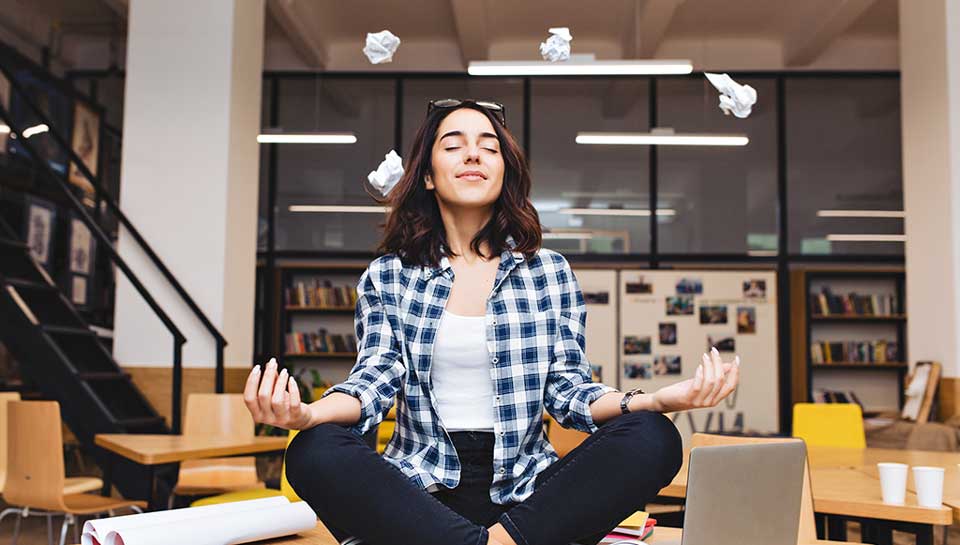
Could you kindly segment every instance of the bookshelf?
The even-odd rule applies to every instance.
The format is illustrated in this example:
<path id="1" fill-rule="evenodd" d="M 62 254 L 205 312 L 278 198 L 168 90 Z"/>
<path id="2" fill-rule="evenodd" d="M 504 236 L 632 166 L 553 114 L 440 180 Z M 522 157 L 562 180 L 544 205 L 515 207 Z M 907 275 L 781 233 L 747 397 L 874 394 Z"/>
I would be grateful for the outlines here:
<path id="1" fill-rule="evenodd" d="M 282 366 L 290 368 L 292 373 L 306 369 L 317 372 L 326 382 L 335 383 L 346 379 L 357 357 L 354 318 L 356 299 L 356 285 L 367 264 L 329 262 L 312 264 L 296 263 L 278 265 L 275 281 L 276 328 L 273 340 L 274 353 Z"/>
<path id="2" fill-rule="evenodd" d="M 907 370 L 905 295 L 903 269 L 895 267 L 842 269 L 800 269 L 791 271 L 791 342 L 794 403 L 822 400 L 824 391 L 854 393 L 867 412 L 899 410 L 902 406 L 904 381 Z"/>

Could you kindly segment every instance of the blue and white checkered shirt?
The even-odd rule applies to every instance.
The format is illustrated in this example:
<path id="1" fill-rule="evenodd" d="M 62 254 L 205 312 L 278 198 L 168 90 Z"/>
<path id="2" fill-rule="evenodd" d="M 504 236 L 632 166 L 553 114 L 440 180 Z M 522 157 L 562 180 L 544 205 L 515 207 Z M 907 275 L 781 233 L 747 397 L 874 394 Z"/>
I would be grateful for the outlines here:
<path id="1" fill-rule="evenodd" d="M 558 459 L 544 433 L 542 420 L 544 408 L 563 426 L 591 433 L 596 430 L 589 407 L 592 402 L 614 388 L 593 382 L 585 351 L 586 307 L 576 279 L 564 256 L 545 248 L 529 261 L 518 251 L 512 238 L 508 238 L 509 249 L 503 252 L 492 291 L 486 305 L 486 334 L 493 385 L 495 423 L 494 477 L 489 496 L 496 504 L 520 503 L 533 493 L 536 476 Z M 347 380 L 324 393 L 343 392 L 361 400 L 361 420 L 350 429 L 360 436 L 380 422 L 397 399 L 397 428 L 383 456 L 424 489 L 434 484 L 454 489 L 459 484 L 461 467 L 452 441 L 440 422 L 431 385 L 431 357 L 438 326 L 451 290 L 454 272 L 445 256 L 438 267 L 404 266 L 396 255 L 390 254 L 374 259 L 359 280 L 355 322 L 359 356 Z"/>

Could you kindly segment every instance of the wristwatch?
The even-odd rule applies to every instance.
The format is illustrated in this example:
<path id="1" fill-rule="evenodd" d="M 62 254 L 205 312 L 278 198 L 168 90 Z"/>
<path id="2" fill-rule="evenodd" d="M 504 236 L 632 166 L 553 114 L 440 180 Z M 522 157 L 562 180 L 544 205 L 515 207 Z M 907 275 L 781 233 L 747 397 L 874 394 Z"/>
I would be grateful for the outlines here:
<path id="1" fill-rule="evenodd" d="M 622 414 L 626 414 L 630 413 L 630 408 L 629 410 L 628 404 L 632 397 L 637 394 L 642 394 L 645 392 L 640 388 L 634 388 L 624 394 L 623 398 L 621 399 L 620 406 Z"/>

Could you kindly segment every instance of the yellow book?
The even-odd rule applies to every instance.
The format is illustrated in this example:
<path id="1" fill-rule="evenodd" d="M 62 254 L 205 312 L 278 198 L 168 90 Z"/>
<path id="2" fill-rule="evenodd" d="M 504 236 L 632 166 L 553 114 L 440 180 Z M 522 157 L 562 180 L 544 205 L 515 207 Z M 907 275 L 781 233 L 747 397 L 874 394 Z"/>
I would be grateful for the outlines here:
<path id="1" fill-rule="evenodd" d="M 638 511 L 628 517 L 618 525 L 619 527 L 640 530 L 644 529 L 646 523 L 649 516 L 649 513 L 642 511 Z"/>

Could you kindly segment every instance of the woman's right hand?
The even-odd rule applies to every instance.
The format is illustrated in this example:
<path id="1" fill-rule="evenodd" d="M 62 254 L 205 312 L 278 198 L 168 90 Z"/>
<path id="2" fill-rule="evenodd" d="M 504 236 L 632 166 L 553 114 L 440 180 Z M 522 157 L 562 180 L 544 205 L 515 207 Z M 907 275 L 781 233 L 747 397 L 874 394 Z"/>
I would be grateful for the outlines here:
<path id="1" fill-rule="evenodd" d="M 261 373 L 260 365 L 255 366 L 248 377 L 244 391 L 244 401 L 255 422 L 267 424 L 286 429 L 300 430 L 309 426 L 311 418 L 309 406 L 301 401 L 299 389 L 294 378 L 289 376 L 286 369 L 277 372 L 278 364 L 272 357 Z"/>

